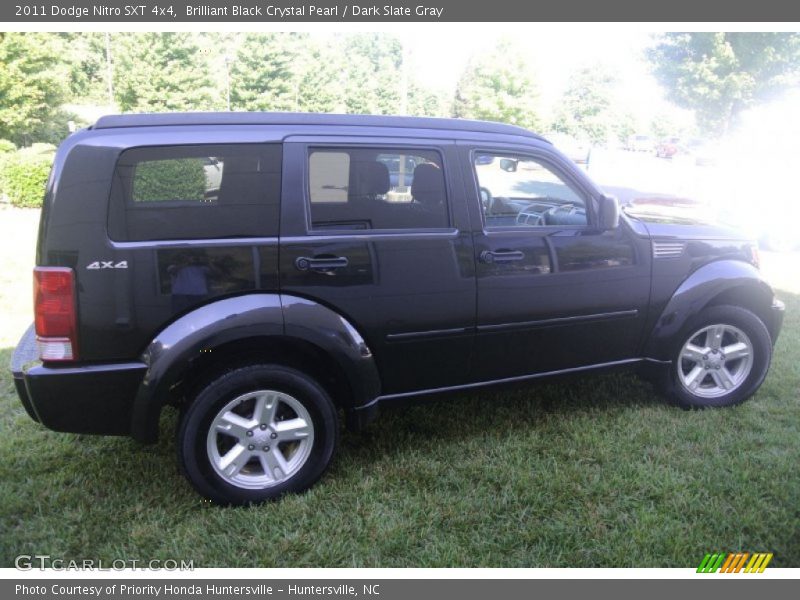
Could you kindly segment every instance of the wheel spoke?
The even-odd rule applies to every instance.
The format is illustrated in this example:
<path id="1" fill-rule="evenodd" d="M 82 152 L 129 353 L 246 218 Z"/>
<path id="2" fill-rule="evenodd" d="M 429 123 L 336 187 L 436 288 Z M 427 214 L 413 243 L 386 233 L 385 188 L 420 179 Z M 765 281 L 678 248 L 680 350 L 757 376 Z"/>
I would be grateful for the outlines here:
<path id="1" fill-rule="evenodd" d="M 219 468 L 229 477 L 235 476 L 248 461 L 250 458 L 250 454 L 244 446 L 240 444 L 238 444 L 230 449 L 219 461 Z"/>
<path id="2" fill-rule="evenodd" d="M 722 353 L 724 354 L 726 362 L 748 357 L 750 354 L 750 349 L 748 345 L 743 342 L 736 342 L 738 343 L 731 344 L 722 348 Z"/>
<path id="3" fill-rule="evenodd" d="M 215 424 L 216 431 L 222 433 L 230 435 L 241 441 L 246 436 L 246 432 L 252 425 L 251 421 L 231 411 L 228 411 L 218 418 Z"/>
<path id="4" fill-rule="evenodd" d="M 717 350 L 720 349 L 725 330 L 724 326 L 717 325 L 719 326 L 710 327 L 707 334 L 706 345 L 713 350 Z"/>
<path id="5" fill-rule="evenodd" d="M 299 418 L 276 422 L 274 426 L 279 441 L 292 441 L 305 438 L 309 436 L 311 432 L 311 428 L 305 419 Z"/>
<path id="6" fill-rule="evenodd" d="M 696 389 L 704 379 L 706 371 L 703 367 L 697 365 L 689 372 L 689 374 L 684 376 L 684 384 L 691 390 Z"/>
<path id="7" fill-rule="evenodd" d="M 253 419 L 258 422 L 264 424 L 271 424 L 274 420 L 279 402 L 278 396 L 276 394 L 264 393 L 256 397 L 254 406 Z"/>
<path id="8" fill-rule="evenodd" d="M 693 362 L 697 364 L 702 363 L 704 357 L 707 351 L 706 349 L 687 342 L 681 354 L 681 358 Z"/>
<path id="9" fill-rule="evenodd" d="M 271 450 L 262 454 L 260 458 L 262 466 L 267 474 L 275 480 L 280 480 L 284 478 L 289 471 L 289 467 L 287 462 L 280 449 L 275 445 Z"/>
<path id="10" fill-rule="evenodd" d="M 715 370 L 711 373 L 712 377 L 717 385 L 727 390 L 729 390 L 736 386 L 731 375 L 729 371 L 723 366 L 719 369 Z"/>

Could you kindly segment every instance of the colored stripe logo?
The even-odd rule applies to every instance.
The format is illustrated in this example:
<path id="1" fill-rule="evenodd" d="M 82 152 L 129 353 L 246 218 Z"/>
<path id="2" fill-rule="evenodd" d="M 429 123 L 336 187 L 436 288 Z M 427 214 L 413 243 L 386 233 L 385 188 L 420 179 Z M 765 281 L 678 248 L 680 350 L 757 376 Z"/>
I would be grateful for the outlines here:
<path id="1" fill-rule="evenodd" d="M 740 552 L 736 553 L 709 553 L 705 555 L 696 572 L 701 573 L 713 573 L 717 572 L 722 573 L 763 573 L 773 556 L 773 553 L 757 553 Z"/>

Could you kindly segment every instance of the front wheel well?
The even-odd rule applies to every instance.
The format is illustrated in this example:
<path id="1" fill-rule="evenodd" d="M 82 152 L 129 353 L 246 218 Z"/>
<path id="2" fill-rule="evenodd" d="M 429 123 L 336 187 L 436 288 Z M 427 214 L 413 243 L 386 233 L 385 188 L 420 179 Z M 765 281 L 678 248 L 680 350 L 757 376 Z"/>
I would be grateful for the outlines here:
<path id="1" fill-rule="evenodd" d="M 748 310 L 757 316 L 767 328 L 772 336 L 775 337 L 772 328 L 771 313 L 770 309 L 772 301 L 772 295 L 768 293 L 763 289 L 750 285 L 743 285 L 732 288 L 726 290 L 713 297 L 706 305 L 706 307 L 728 305 L 737 306 Z"/>
<path id="2" fill-rule="evenodd" d="M 200 389 L 226 372 L 248 365 L 259 364 L 275 364 L 296 369 L 312 377 L 326 390 L 337 407 L 345 409 L 349 408 L 353 395 L 347 376 L 341 366 L 327 353 L 318 347 L 305 341 L 291 338 L 266 336 L 240 339 L 205 349 L 189 360 L 177 383 L 170 388 L 170 395 L 166 403 L 181 406 L 190 401 Z"/>

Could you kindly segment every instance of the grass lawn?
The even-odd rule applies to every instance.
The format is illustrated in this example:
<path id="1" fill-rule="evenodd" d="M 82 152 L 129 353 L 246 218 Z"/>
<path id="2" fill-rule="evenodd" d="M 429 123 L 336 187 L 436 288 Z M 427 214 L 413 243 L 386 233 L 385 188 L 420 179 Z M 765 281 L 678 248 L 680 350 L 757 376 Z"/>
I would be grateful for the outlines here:
<path id="1" fill-rule="evenodd" d="M 0 566 L 9 567 L 18 554 L 45 554 L 64 559 L 193 559 L 195 567 L 304 566 L 374 567 L 433 566 L 585 567 L 696 567 L 706 551 L 774 551 L 773 567 L 800 567 L 800 293 L 796 256 L 787 258 L 764 256 L 765 270 L 781 288 L 779 295 L 787 304 L 787 316 L 769 378 L 753 400 L 731 409 L 688 412 L 664 405 L 648 385 L 625 373 L 596 375 L 514 391 L 480 393 L 402 410 L 387 410 L 361 435 L 344 433 L 338 456 L 326 477 L 310 492 L 256 508 L 222 509 L 204 504 L 177 472 L 174 456 L 175 413 L 164 415 L 160 444 L 144 447 L 130 440 L 52 433 L 30 420 L 17 400 L 8 369 L 0 371 Z M 31 319 L 30 294 L 36 215 L 33 211 L 0 210 L 0 361 L 7 366 L 15 343 Z"/>

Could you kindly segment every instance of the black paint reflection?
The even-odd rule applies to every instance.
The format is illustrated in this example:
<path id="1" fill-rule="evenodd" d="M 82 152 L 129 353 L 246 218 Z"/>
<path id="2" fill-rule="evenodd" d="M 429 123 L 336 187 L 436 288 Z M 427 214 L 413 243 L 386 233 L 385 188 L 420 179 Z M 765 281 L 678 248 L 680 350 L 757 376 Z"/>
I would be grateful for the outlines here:
<path id="1" fill-rule="evenodd" d="M 193 248 L 163 249 L 157 251 L 160 288 L 161 294 L 169 295 L 173 312 L 181 312 L 204 301 L 209 298 L 244 290 L 256 289 L 252 251 L 251 247 L 220 247 L 218 248 Z"/>

